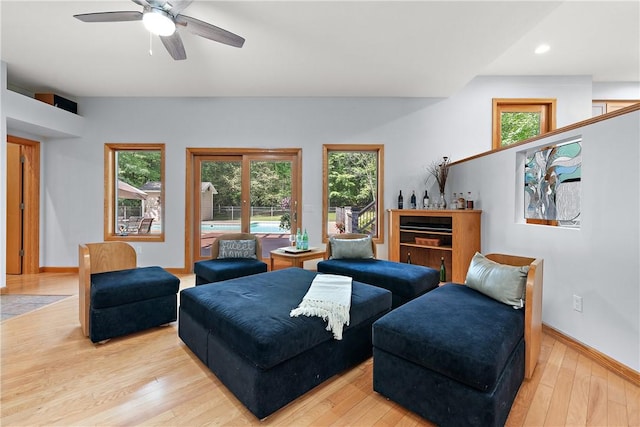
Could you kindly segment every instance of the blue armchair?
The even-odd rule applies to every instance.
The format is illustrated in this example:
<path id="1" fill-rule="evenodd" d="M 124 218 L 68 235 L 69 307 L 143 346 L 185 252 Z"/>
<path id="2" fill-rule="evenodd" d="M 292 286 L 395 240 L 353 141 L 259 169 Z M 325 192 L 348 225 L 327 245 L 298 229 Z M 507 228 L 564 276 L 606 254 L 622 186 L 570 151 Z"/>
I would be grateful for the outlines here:
<path id="1" fill-rule="evenodd" d="M 231 233 L 222 235 L 212 241 L 211 252 L 211 259 L 207 260 L 199 261 L 194 264 L 194 272 L 196 276 L 196 285 L 206 284 L 259 273 L 267 272 L 267 264 L 262 261 L 262 252 L 260 239 L 252 233 Z"/>

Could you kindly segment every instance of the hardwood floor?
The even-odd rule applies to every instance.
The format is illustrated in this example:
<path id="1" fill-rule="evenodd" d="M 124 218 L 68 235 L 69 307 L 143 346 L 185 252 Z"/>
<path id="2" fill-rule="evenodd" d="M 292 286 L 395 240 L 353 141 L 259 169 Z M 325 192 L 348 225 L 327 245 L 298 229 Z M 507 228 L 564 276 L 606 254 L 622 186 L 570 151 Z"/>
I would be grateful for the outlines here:
<path id="1" fill-rule="evenodd" d="M 1 342 L 1 370 L 0 425 L 5 426 L 63 425 L 83 426 L 88 425 L 234 425 L 322 426 L 326 425 L 383 426 L 429 426 L 428 422 L 372 391 L 372 359 L 368 360 L 351 370 L 330 379 L 263 421 L 258 421 L 178 339 L 176 324 L 112 340 L 103 345 L 94 345 L 81 334 L 78 316 L 77 275 L 70 273 L 46 273 L 8 279 L 7 293 L 40 294 L 74 294 L 68 298 L 32 312 L 5 321 L 0 324 Z M 540 360 L 532 380 L 523 382 L 507 422 L 507 426 L 640 426 L 640 389 L 588 358 L 549 336 L 544 334 Z M 193 286 L 194 275 L 182 275 L 181 288 Z"/>

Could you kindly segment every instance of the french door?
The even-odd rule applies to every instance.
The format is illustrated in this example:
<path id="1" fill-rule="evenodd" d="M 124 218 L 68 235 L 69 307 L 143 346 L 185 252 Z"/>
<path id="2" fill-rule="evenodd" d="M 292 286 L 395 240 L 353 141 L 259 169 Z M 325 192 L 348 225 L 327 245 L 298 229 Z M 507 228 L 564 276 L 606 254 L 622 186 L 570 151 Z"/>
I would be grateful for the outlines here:
<path id="1" fill-rule="evenodd" d="M 269 251 L 275 248 L 288 245 L 290 232 L 296 230 L 301 210 L 298 202 L 300 198 L 300 149 L 268 150 L 254 150 L 190 149 L 192 170 L 190 174 L 191 197 L 187 198 L 191 206 L 190 210 L 193 262 L 210 257 L 210 247 L 213 239 L 223 234 L 243 232 L 256 234 L 262 237 L 263 257 L 268 257 Z"/>

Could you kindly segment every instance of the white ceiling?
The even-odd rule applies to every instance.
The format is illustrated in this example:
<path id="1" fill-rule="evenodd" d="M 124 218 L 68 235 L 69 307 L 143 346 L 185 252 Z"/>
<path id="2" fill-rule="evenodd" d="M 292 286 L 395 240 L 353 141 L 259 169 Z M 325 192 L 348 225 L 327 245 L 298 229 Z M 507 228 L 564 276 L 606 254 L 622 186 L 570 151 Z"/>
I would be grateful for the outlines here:
<path id="1" fill-rule="evenodd" d="M 188 55 L 185 61 L 173 61 L 155 35 L 152 41 L 153 55 L 149 55 L 150 37 L 140 22 L 106 23 L 84 23 L 71 17 L 77 13 L 142 9 L 131 1 L 1 1 L 1 59 L 7 63 L 9 84 L 33 92 L 54 92 L 72 98 L 86 96 L 361 96 L 448 97 L 478 75 L 591 75 L 595 81 L 640 82 L 640 0 L 614 1 L 355 1 L 218 1 L 196 0 L 182 13 L 203 20 L 245 37 L 244 48 L 233 48 L 180 31 Z M 542 56 L 532 53 L 540 42 L 550 43 L 552 51 Z"/>

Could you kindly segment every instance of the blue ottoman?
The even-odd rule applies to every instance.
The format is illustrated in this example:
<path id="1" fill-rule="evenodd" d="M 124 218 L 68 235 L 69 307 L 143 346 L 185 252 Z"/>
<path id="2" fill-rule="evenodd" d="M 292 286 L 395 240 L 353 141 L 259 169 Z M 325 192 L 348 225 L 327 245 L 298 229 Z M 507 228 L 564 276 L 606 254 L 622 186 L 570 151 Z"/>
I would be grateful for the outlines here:
<path id="1" fill-rule="evenodd" d="M 90 341 L 97 342 L 120 336 L 176 321 L 177 315 L 177 293 L 179 289 L 180 279 L 158 266 L 154 266 L 92 274 L 91 278 L 89 328 Z"/>
<path id="2" fill-rule="evenodd" d="M 213 259 L 201 261 L 194 263 L 194 272 L 196 276 L 196 285 L 206 284 L 260 273 L 267 272 L 267 264 L 257 259 L 247 258 L 224 258 L 222 259 Z"/>
<path id="3" fill-rule="evenodd" d="M 437 287 L 439 283 L 439 272 L 434 269 L 422 266 L 375 259 L 330 259 L 317 263 L 318 272 L 349 276 L 354 280 L 384 288 L 392 292 L 392 307 L 395 308 Z"/>
<path id="4" fill-rule="evenodd" d="M 334 340 L 332 332 L 326 330 L 326 322 L 318 317 L 290 317 L 290 312 L 301 302 L 317 273 L 298 268 L 289 268 L 272 272 L 253 275 L 183 290 L 180 295 L 179 336 L 194 353 L 256 417 L 262 419 L 332 376 L 371 357 L 371 325 L 391 308 L 391 295 L 389 291 L 353 281 L 349 325 L 344 328 L 342 340 Z"/>
<path id="5" fill-rule="evenodd" d="M 373 384 L 374 390 L 440 426 L 503 426 L 524 376 L 524 310 L 516 310 L 463 285 L 447 284 L 420 297 L 387 314 L 373 324 Z"/>

